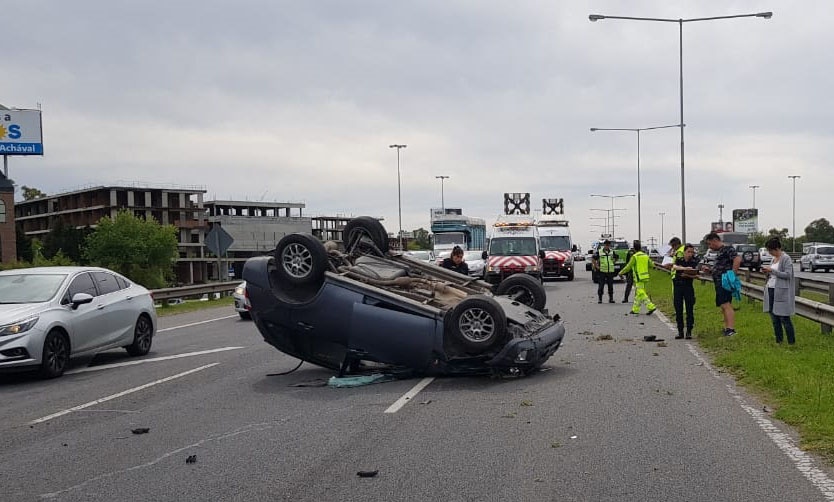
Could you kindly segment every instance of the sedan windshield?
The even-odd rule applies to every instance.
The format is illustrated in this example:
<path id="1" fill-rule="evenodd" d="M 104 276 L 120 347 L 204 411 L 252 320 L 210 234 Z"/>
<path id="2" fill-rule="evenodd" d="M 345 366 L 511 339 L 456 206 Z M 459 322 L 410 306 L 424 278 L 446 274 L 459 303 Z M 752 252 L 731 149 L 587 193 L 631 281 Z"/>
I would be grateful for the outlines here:
<path id="1" fill-rule="evenodd" d="M 0 276 L 0 304 L 36 303 L 45 302 L 53 298 L 66 278 L 65 274 L 5 274 Z"/>

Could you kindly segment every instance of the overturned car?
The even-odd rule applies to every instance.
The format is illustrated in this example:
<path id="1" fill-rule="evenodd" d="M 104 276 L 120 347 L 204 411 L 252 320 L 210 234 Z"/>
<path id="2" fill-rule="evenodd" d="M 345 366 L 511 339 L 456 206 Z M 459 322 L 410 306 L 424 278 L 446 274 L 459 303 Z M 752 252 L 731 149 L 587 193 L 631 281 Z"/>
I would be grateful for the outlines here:
<path id="1" fill-rule="evenodd" d="M 514 274 L 496 286 L 412 258 L 401 253 L 389 251 L 387 234 L 379 221 L 369 217 L 358 217 L 349 221 L 343 232 L 343 244 L 330 241 L 323 243 L 310 234 L 290 234 L 281 239 L 272 256 L 250 257 L 242 271 L 251 305 L 251 315 L 264 339 L 279 350 L 300 359 L 345 373 L 361 370 L 366 362 L 381 363 L 427 375 L 495 372 L 523 375 L 539 367 L 560 347 L 565 331 L 558 315 L 551 317 L 544 313 L 546 296 L 541 282 L 525 274 Z"/>

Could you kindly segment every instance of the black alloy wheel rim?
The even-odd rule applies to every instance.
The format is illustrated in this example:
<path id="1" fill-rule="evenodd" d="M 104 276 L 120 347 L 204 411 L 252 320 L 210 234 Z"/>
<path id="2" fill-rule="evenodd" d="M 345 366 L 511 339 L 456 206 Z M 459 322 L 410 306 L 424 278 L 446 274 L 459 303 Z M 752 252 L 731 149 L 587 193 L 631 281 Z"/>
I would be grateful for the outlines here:
<path id="1" fill-rule="evenodd" d="M 143 351 L 150 349 L 151 339 L 151 327 L 149 321 L 143 316 L 138 320 L 135 332 L 135 338 L 137 347 Z"/>
<path id="2" fill-rule="evenodd" d="M 45 348 L 45 357 L 47 362 L 47 366 L 52 373 L 57 373 L 63 370 L 67 363 L 68 357 L 68 348 L 65 339 L 60 335 L 52 335 L 48 341 Z"/>

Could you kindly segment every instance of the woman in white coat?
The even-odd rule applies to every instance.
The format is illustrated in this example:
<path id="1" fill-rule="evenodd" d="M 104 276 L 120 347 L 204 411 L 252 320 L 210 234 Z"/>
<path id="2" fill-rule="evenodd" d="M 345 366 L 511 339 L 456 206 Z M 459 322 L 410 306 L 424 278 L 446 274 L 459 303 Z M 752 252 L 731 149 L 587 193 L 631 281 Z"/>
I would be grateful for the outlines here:
<path id="1" fill-rule="evenodd" d="M 793 345 L 795 341 L 795 332 L 791 317 L 795 312 L 794 275 L 792 259 L 781 248 L 781 241 L 774 236 L 766 242 L 765 246 L 773 258 L 772 264 L 761 269 L 769 275 L 764 291 L 764 311 L 770 314 L 775 334 L 776 342 L 781 344 L 783 340 L 783 331 L 789 345 Z"/>

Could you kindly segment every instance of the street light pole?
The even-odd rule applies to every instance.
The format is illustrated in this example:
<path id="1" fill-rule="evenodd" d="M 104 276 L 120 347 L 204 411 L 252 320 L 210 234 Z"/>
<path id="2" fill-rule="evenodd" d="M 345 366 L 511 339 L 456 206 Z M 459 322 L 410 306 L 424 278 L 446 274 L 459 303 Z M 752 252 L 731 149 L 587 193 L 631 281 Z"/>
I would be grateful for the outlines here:
<path id="1" fill-rule="evenodd" d="M 661 216 L 661 244 L 665 244 L 664 228 L 665 212 L 661 212 L 657 213 Z"/>
<path id="2" fill-rule="evenodd" d="M 402 222 L 401 199 L 401 188 L 400 165 L 400 150 L 408 146 L 404 144 L 393 144 L 388 147 L 397 149 L 397 168 L 398 190 L 398 205 L 399 227 L 399 234 L 400 250 L 405 252 L 405 247 L 403 241 Z"/>
<path id="3" fill-rule="evenodd" d="M 616 239 L 615 232 L 615 225 L 614 221 L 615 217 L 614 200 L 615 198 L 630 197 L 634 197 L 634 194 L 614 195 L 609 195 L 591 194 L 590 197 L 600 197 L 609 198 L 611 201 L 611 237 Z"/>
<path id="4" fill-rule="evenodd" d="M 792 214 L 793 224 L 792 235 L 793 239 L 792 244 L 792 252 L 796 252 L 796 241 L 795 218 L 796 197 L 795 195 L 796 179 L 802 177 L 798 175 L 789 175 L 788 178 L 791 178 L 793 182 L 793 197 Z"/>
<path id="5" fill-rule="evenodd" d="M 679 89 L 680 124 L 684 124 L 683 83 L 683 59 L 682 42 L 683 44 L 682 31 L 683 23 L 690 22 L 717 20 L 750 17 L 758 17 L 769 20 L 772 16 L 772 12 L 761 12 L 759 13 L 684 19 L 636 17 L 622 16 L 611 16 L 595 14 L 589 15 L 589 21 L 594 22 L 600 20 L 609 19 L 647 21 L 677 23 L 679 27 Z M 681 237 L 683 242 L 686 242 L 685 190 L 684 151 L 684 127 L 680 127 L 680 140 L 681 153 L 680 157 L 681 175 L 681 216 L 682 226 Z"/>
<path id="6" fill-rule="evenodd" d="M 444 184 L 444 180 L 450 178 L 450 176 L 444 175 L 439 175 L 434 177 L 437 179 L 440 179 L 441 183 L 441 204 L 442 212 L 445 216 L 444 187 L 443 189 Z"/>
<path id="7" fill-rule="evenodd" d="M 753 203 L 752 208 L 755 209 L 756 207 L 756 203 L 755 199 L 756 193 L 756 189 L 761 187 L 758 185 L 750 185 L 749 188 L 751 188 L 753 192 Z"/>
<path id="8" fill-rule="evenodd" d="M 683 127 L 683 124 L 675 124 L 673 125 L 669 125 L 649 127 L 639 128 L 598 128 L 594 127 L 590 128 L 590 132 L 603 131 L 628 131 L 637 133 L 637 190 L 638 212 L 638 238 L 642 243 L 641 206 L 641 189 L 640 166 L 640 132 L 643 131 L 679 127 Z"/>

